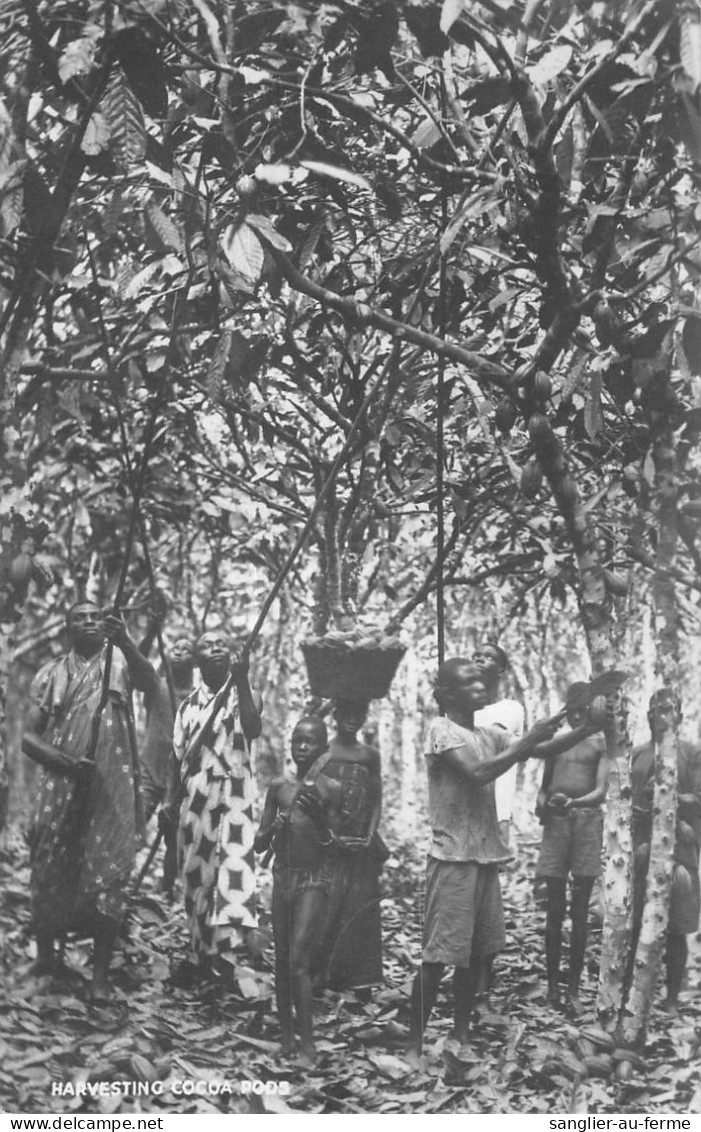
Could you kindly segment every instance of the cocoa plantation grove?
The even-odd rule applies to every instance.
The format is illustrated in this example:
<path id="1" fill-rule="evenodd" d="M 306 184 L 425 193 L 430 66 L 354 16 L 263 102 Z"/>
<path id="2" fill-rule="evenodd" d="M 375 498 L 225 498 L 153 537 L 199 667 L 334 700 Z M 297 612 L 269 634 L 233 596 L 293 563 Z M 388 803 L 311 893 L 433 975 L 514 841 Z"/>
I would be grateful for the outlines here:
<path id="1" fill-rule="evenodd" d="M 195 1113 L 574 1113 L 580 1122 L 638 1112 L 646 1127 L 701 1110 L 699 880 L 701 833 L 701 10 L 685 0 L 0 0 L 0 999 L 0 1104 L 7 1113 L 85 1115 Z"/>

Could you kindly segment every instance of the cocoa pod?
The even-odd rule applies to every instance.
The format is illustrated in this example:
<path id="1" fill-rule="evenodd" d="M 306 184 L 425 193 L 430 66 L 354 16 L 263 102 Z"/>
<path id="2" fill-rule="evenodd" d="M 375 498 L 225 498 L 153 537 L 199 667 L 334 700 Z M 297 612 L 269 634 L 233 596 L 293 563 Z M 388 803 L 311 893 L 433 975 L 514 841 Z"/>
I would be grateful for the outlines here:
<path id="1" fill-rule="evenodd" d="M 535 397 L 542 401 L 547 401 L 551 396 L 552 390 L 552 386 L 550 378 L 548 374 L 542 371 L 538 371 L 535 376 L 533 382 L 533 389 Z"/>
<path id="2" fill-rule="evenodd" d="M 152 1083 L 159 1080 L 159 1074 L 153 1065 L 145 1058 L 136 1052 L 130 1056 L 130 1066 L 137 1080 L 147 1083 Z"/>
<path id="3" fill-rule="evenodd" d="M 594 1055 L 584 1058 L 589 1077 L 608 1077 L 612 1071 L 614 1063 L 612 1058 L 609 1054 L 601 1053 L 603 1054 Z"/>
<path id="4" fill-rule="evenodd" d="M 575 1040 L 573 1047 L 576 1054 L 582 1061 L 586 1062 L 588 1058 L 595 1056 L 596 1052 L 596 1046 L 584 1036 L 580 1036 Z"/>
<path id="5" fill-rule="evenodd" d="M 621 1060 L 616 1063 L 616 1078 L 620 1081 L 624 1082 L 629 1080 L 632 1074 L 633 1066 L 629 1060 Z"/>
<path id="6" fill-rule="evenodd" d="M 550 423 L 546 415 L 537 411 L 530 416 L 528 423 L 528 430 L 531 440 L 535 442 L 541 441 L 550 435 L 551 429 Z"/>
<path id="7" fill-rule="evenodd" d="M 541 489 L 543 481 L 543 473 L 539 462 L 536 457 L 531 457 L 523 467 L 521 474 L 520 489 L 527 498 L 534 498 Z"/>
<path id="8" fill-rule="evenodd" d="M 604 568 L 603 572 L 605 588 L 614 596 L 626 596 L 628 591 L 629 581 L 628 574 L 621 571 L 615 571 Z"/>
<path id="9" fill-rule="evenodd" d="M 561 1075 L 566 1077 L 571 1080 L 580 1079 L 587 1076 L 587 1068 L 585 1063 L 573 1055 L 567 1054 L 546 1059 L 541 1066 L 540 1072 L 546 1076 Z"/>
<path id="10" fill-rule="evenodd" d="M 639 875 L 643 875 L 648 871 L 650 856 L 650 844 L 647 842 L 643 842 L 635 849 L 634 856 L 634 866 L 635 872 Z"/>
<path id="11" fill-rule="evenodd" d="M 495 426 L 505 435 L 509 433 L 515 424 L 518 414 L 517 408 L 513 401 L 507 397 L 502 397 L 497 404 L 494 415 Z"/>
<path id="12" fill-rule="evenodd" d="M 244 198 L 252 196 L 256 191 L 258 184 L 257 180 L 252 175 L 244 174 L 235 181 L 235 189 L 239 197 Z"/>
<path id="13" fill-rule="evenodd" d="M 684 900 L 690 897 L 692 892 L 692 883 L 690 874 L 684 865 L 680 863 L 676 863 L 674 867 L 672 878 L 672 895 L 677 899 Z"/>
<path id="14" fill-rule="evenodd" d="M 587 1067 L 584 1061 L 572 1054 L 564 1055 L 559 1061 L 562 1067 L 562 1071 L 572 1080 L 586 1078 L 588 1074 Z"/>
<path id="15" fill-rule="evenodd" d="M 643 1059 L 632 1050 L 619 1047 L 619 1048 L 614 1049 L 611 1055 L 614 1061 L 622 1063 L 628 1062 L 632 1067 L 636 1065 L 643 1066 Z"/>
<path id="16" fill-rule="evenodd" d="M 581 1035 L 597 1047 L 606 1051 L 612 1051 L 615 1047 L 615 1043 L 613 1037 L 599 1026 L 587 1026 L 581 1030 Z"/>
<path id="17" fill-rule="evenodd" d="M 591 724 L 599 727 L 603 727 L 606 721 L 607 715 L 607 702 L 605 696 L 597 696 L 592 699 L 588 709 L 588 718 Z"/>
<path id="18" fill-rule="evenodd" d="M 562 503 L 566 506 L 571 508 L 579 501 L 579 493 L 576 485 L 573 479 L 568 475 L 560 486 L 557 494 Z"/>
<path id="19" fill-rule="evenodd" d="M 33 564 L 31 556 L 23 551 L 18 554 L 11 562 L 9 568 L 9 576 L 12 583 L 15 587 L 27 586 L 32 576 L 33 568 Z"/>
<path id="20" fill-rule="evenodd" d="M 600 300 L 596 305 L 592 313 L 592 317 L 599 343 L 603 348 L 607 348 L 611 344 L 615 337 L 618 330 L 618 324 L 616 318 L 612 309 L 606 300 Z"/>

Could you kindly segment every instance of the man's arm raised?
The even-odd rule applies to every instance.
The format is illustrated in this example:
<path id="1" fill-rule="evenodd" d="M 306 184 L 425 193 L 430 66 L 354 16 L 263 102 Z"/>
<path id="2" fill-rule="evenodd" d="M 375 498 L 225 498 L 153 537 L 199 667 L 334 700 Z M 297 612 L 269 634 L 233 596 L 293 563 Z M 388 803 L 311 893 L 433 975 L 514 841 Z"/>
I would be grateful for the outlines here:
<path id="1" fill-rule="evenodd" d="M 539 745 L 547 741 L 561 724 L 564 712 L 558 712 L 555 716 L 536 722 L 533 726 L 523 737 L 488 760 L 480 760 L 473 750 L 466 744 L 440 752 L 441 758 L 465 777 L 478 786 L 485 785 L 499 777 L 515 764 L 532 756 Z"/>

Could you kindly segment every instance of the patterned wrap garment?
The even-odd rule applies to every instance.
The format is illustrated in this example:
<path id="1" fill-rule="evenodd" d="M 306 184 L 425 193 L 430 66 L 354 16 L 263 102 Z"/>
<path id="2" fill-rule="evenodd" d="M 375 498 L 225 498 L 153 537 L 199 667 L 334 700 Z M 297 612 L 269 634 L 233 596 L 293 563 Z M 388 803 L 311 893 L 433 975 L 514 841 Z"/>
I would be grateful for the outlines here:
<path id="1" fill-rule="evenodd" d="M 37 802 L 29 834 L 33 929 L 52 933 L 89 929 L 95 912 L 114 920 L 121 920 L 127 882 L 143 830 L 139 801 L 137 757 L 128 676 L 123 655 L 115 648 L 111 658 L 109 696 L 101 718 L 95 757 L 96 768 L 90 783 L 86 785 L 46 769 L 40 771 Z M 84 758 L 89 748 L 94 719 L 101 696 L 106 651 L 86 661 L 73 650 L 43 666 L 31 684 L 30 697 L 42 712 L 43 737 L 74 761 Z"/>
<path id="2" fill-rule="evenodd" d="M 203 685 L 189 695 L 177 712 L 172 747 L 185 777 L 184 795 L 179 817 L 178 836 L 178 856 L 183 882 L 192 956 L 195 961 L 217 958 L 235 962 L 234 950 L 244 939 L 246 932 L 257 925 L 253 842 L 254 838 L 253 804 L 255 791 L 248 746 L 241 729 L 237 690 L 233 687 L 218 713 L 209 739 L 198 752 L 194 767 L 183 764 L 188 748 L 208 719 L 215 694 Z"/>

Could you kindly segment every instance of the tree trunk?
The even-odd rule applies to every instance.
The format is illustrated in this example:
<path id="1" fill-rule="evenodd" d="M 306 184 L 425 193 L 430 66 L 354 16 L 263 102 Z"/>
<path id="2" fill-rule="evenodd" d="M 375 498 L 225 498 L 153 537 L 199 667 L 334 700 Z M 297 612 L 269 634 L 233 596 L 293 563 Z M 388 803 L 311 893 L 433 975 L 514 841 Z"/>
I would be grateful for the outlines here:
<path id="1" fill-rule="evenodd" d="M 677 801 L 677 755 L 678 737 L 674 729 L 667 729 L 655 753 L 655 789 L 650 857 L 644 910 L 628 1002 L 620 1024 L 620 1035 L 625 1046 L 641 1047 L 644 1043 L 665 944 L 673 866 Z M 673 574 L 677 540 L 675 435 L 669 412 L 673 396 L 670 383 L 671 355 L 667 355 L 664 376 L 654 381 L 654 400 L 648 413 L 653 437 L 653 455 L 655 467 L 655 497 L 658 533 L 655 576 L 653 586 L 654 629 L 657 648 L 656 674 L 659 686 L 675 690 L 679 688 L 677 608 Z"/>

